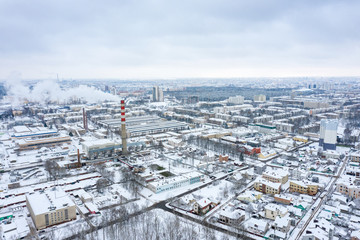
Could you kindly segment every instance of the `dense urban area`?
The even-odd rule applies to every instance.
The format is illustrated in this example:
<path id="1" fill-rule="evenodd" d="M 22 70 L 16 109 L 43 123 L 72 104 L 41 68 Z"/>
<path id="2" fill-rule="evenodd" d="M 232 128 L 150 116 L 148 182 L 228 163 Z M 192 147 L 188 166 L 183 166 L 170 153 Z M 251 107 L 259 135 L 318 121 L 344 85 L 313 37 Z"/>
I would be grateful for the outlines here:
<path id="1" fill-rule="evenodd" d="M 6 82 L 0 88 L 1 99 L 0 110 L 0 225 L 1 239 L 116 239 L 135 240 L 150 239 L 183 240 L 281 239 L 304 240 L 345 239 L 360 240 L 360 82 L 358 78 L 259 78 L 255 79 L 198 79 L 147 81 L 81 81 L 69 80 Z"/>

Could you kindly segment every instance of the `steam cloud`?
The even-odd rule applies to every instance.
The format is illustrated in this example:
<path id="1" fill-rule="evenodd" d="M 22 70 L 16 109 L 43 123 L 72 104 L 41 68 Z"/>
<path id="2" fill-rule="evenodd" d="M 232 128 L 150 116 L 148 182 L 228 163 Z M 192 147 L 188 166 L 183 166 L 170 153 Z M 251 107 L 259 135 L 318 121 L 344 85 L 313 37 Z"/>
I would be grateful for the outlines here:
<path id="1" fill-rule="evenodd" d="M 103 92 L 95 88 L 84 85 L 79 86 L 74 88 L 64 89 L 60 88 L 59 84 L 52 80 L 43 81 L 39 82 L 31 89 L 22 82 L 17 74 L 12 74 L 11 78 L 9 78 L 5 85 L 7 91 L 7 95 L 12 98 L 12 105 L 15 106 L 21 105 L 25 100 L 32 102 L 37 102 L 43 104 L 50 102 L 66 103 L 73 99 L 80 99 L 84 100 L 88 103 L 95 103 L 106 100 L 113 101 L 118 101 L 120 97 L 107 93 Z"/>

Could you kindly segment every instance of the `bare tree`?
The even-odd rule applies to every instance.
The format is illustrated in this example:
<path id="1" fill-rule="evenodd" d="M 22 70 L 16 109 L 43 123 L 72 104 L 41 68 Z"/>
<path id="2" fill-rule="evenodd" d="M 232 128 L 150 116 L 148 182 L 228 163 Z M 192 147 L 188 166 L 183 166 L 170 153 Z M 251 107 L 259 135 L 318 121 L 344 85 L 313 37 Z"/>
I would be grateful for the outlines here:
<path id="1" fill-rule="evenodd" d="M 109 185 L 109 184 L 108 180 L 104 178 L 101 178 L 97 180 L 96 184 L 96 188 L 98 192 L 99 193 L 103 193 L 105 188 Z"/>
<path id="2" fill-rule="evenodd" d="M 44 166 L 46 171 L 48 172 L 49 176 L 49 180 L 55 180 L 60 178 L 64 176 L 65 174 L 65 169 L 59 167 L 57 163 L 55 161 L 51 160 L 46 160 Z"/>

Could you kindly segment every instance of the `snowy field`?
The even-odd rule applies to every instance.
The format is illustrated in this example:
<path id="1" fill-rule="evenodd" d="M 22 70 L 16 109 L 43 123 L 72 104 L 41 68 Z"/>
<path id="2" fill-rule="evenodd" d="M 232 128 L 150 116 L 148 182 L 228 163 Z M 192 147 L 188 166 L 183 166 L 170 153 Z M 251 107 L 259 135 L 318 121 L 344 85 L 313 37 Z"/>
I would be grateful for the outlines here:
<path id="1" fill-rule="evenodd" d="M 235 240 L 236 238 L 231 236 L 214 230 L 201 225 L 179 217 L 165 211 L 158 209 L 156 209 L 122 223 L 112 225 L 105 228 L 86 235 L 85 239 L 97 239 L 101 240 L 110 239 L 135 240 L 150 240 L 155 239 L 178 240 L 231 240 Z"/>

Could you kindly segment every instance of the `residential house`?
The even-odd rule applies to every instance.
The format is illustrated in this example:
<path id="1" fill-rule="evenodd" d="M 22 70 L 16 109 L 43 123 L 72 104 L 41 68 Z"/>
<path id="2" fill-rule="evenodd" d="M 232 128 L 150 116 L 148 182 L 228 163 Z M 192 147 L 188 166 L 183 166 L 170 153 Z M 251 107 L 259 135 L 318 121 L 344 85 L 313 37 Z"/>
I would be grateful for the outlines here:
<path id="1" fill-rule="evenodd" d="M 246 190 L 248 191 L 246 191 L 238 196 L 237 199 L 240 201 L 248 203 L 257 201 L 258 200 L 262 197 L 262 194 L 258 192 L 254 191 Z"/>
<path id="2" fill-rule="evenodd" d="M 265 206 L 265 218 L 272 219 L 270 220 L 275 220 L 278 216 L 280 217 L 284 217 L 288 212 L 287 208 L 280 205 L 275 204 L 271 203 Z"/>
<path id="3" fill-rule="evenodd" d="M 267 240 L 268 238 L 275 239 L 288 239 L 288 233 L 290 229 L 290 225 L 291 219 L 288 215 L 284 217 L 277 217 L 274 222 L 272 226 L 272 228 L 273 230 L 268 231 L 265 237 Z"/>
<path id="4" fill-rule="evenodd" d="M 351 240 L 360 240 L 360 230 L 356 230 L 352 232 L 351 235 Z"/>
<path id="5" fill-rule="evenodd" d="M 193 206 L 193 210 L 196 214 L 200 215 L 204 215 L 205 214 L 211 209 L 213 205 L 212 201 L 207 198 L 203 198 L 200 200 L 195 202 Z"/>
<path id="6" fill-rule="evenodd" d="M 350 161 L 355 162 L 360 162 L 360 152 L 359 151 L 355 153 L 351 153 L 350 157 Z"/>
<path id="7" fill-rule="evenodd" d="M 360 186 L 357 186 L 355 182 L 356 180 L 356 178 L 354 177 L 345 175 L 340 179 L 339 180 L 336 186 L 336 190 L 341 193 L 349 196 L 353 198 L 359 198 L 360 196 Z"/>
<path id="8" fill-rule="evenodd" d="M 326 159 L 331 158 L 336 159 L 340 159 L 340 155 L 337 151 L 333 150 L 326 150 L 325 152 L 324 150 L 322 154 Z"/>
<path id="9" fill-rule="evenodd" d="M 296 136 L 292 138 L 294 139 L 292 140 L 296 141 L 306 143 L 308 142 L 308 138 L 306 137 L 300 136 Z"/>
<path id="10" fill-rule="evenodd" d="M 266 168 L 266 164 L 265 164 L 261 162 L 257 162 L 254 166 L 254 172 L 259 175 L 260 175 L 264 172 Z"/>
<path id="11" fill-rule="evenodd" d="M 286 171 L 281 169 L 278 169 L 274 170 L 270 170 L 263 172 L 262 177 L 267 180 L 276 183 L 280 183 L 285 184 L 288 180 L 288 171 Z"/>
<path id="12" fill-rule="evenodd" d="M 313 240 L 332 239 L 333 237 L 333 233 L 335 228 L 334 225 L 329 222 L 323 218 L 319 218 L 321 219 L 316 219 L 310 223 L 308 227 L 303 236 L 302 240 Z"/>
<path id="13" fill-rule="evenodd" d="M 262 192 L 266 194 L 270 194 L 274 195 L 275 194 L 279 194 L 280 192 L 281 187 L 281 183 L 277 183 L 271 182 L 267 180 L 262 178 L 263 177 L 258 177 L 255 181 L 253 186 L 255 190 Z"/>
<path id="14" fill-rule="evenodd" d="M 276 154 L 277 154 L 275 150 L 271 149 L 271 150 L 264 151 L 258 154 L 258 158 L 263 159 L 267 159 L 271 157 L 276 156 Z"/>
<path id="15" fill-rule="evenodd" d="M 219 221 L 226 224 L 233 225 L 237 225 L 243 221 L 245 220 L 245 211 L 237 209 L 235 210 L 228 208 L 224 209 L 222 209 L 219 213 Z"/>
<path id="16" fill-rule="evenodd" d="M 288 214 L 287 216 L 281 217 L 280 216 L 276 217 L 276 218 L 273 224 L 273 225 L 275 229 L 276 230 L 284 233 L 288 233 L 290 229 L 290 225 L 291 219 Z"/>
<path id="17" fill-rule="evenodd" d="M 291 180 L 290 183 L 290 192 L 299 192 L 297 193 L 312 195 L 312 196 L 317 194 L 319 187 L 320 186 L 316 184 L 311 182 L 303 181 L 299 181 Z"/>
<path id="18" fill-rule="evenodd" d="M 247 230 L 256 234 L 263 235 L 268 231 L 269 227 L 269 225 L 267 221 L 260 219 L 250 218 L 250 219 L 246 221 L 244 225 Z"/>
<path id="19" fill-rule="evenodd" d="M 278 203 L 289 205 L 290 205 L 293 200 L 292 197 L 287 196 L 285 195 L 279 194 L 275 194 L 274 197 L 274 201 Z"/>

